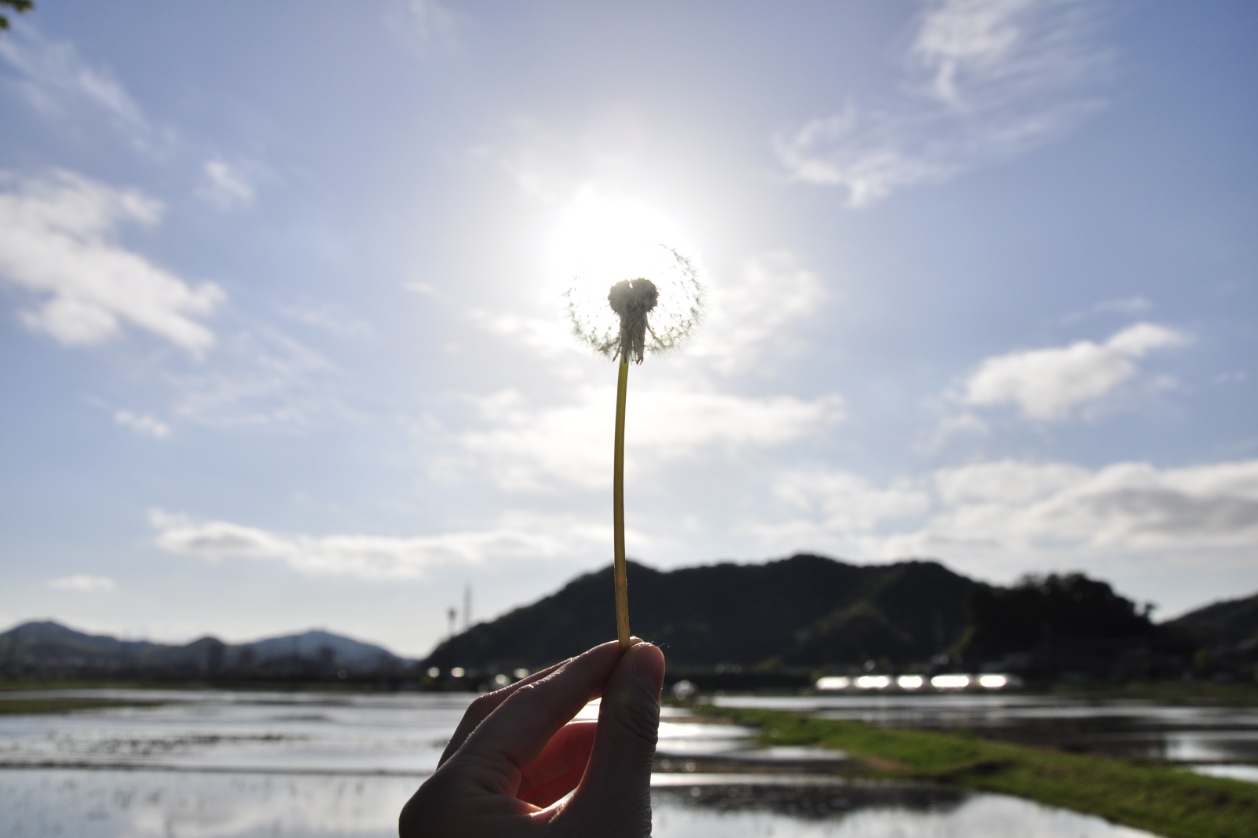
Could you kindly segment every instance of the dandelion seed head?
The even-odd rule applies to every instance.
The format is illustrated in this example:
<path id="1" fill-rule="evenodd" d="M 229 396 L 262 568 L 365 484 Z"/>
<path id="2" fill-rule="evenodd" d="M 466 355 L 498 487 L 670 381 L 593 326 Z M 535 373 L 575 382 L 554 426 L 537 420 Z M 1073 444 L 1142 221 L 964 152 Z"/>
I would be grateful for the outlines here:
<path id="1" fill-rule="evenodd" d="M 645 354 L 665 352 L 678 346 L 691 334 L 702 318 L 704 290 L 692 259 L 669 245 L 648 243 L 632 252 L 632 258 L 616 260 L 615 267 L 602 266 L 601 270 L 586 269 L 576 274 L 565 296 L 567 312 L 575 337 L 613 360 L 622 356 L 640 364 Z"/>
<path id="2" fill-rule="evenodd" d="M 608 300 L 610 306 L 620 319 L 619 356 L 640 364 L 644 357 L 646 333 L 649 327 L 647 316 L 658 302 L 658 290 L 650 280 L 643 278 L 622 280 L 614 284 L 609 291 Z"/>

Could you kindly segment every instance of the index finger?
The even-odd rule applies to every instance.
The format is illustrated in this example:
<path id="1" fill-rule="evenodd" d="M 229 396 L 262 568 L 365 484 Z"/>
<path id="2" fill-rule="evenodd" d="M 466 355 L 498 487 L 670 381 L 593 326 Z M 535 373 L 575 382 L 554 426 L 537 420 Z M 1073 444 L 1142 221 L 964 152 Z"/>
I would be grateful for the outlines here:
<path id="1" fill-rule="evenodd" d="M 524 769 L 536 759 L 552 736 L 569 721 L 590 701 L 600 696 L 605 681 L 621 657 L 618 644 L 613 641 L 594 648 L 567 662 L 547 677 L 519 688 L 497 707 L 466 740 L 456 755 L 457 760 L 483 758 L 496 769 L 494 773 L 508 786 L 508 791 L 513 794 Z"/>
<path id="2" fill-rule="evenodd" d="M 542 669 L 513 684 L 496 691 L 479 696 L 469 706 L 444 750 L 438 762 L 438 766 L 444 764 L 461 746 L 467 738 L 494 709 L 518 689 L 544 678 L 568 662 L 565 660 Z"/>

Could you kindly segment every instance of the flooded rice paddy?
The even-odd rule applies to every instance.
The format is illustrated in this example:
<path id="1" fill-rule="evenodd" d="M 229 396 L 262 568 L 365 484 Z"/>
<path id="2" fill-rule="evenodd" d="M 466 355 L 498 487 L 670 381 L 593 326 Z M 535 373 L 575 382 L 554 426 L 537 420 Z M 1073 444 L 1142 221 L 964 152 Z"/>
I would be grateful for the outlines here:
<path id="1" fill-rule="evenodd" d="M 1258 781 L 1258 707 L 1196 706 L 1168 706 L 1138 701 L 1112 701 L 1096 702 L 1012 693 L 1000 695 L 971 694 L 862 696 L 854 695 L 782 697 L 738 696 L 716 698 L 716 703 L 727 706 L 793 710 L 812 713 L 823 718 L 865 721 L 885 726 L 946 730 L 969 730 L 987 738 L 1077 752 L 1178 763 L 1202 773 Z"/>
<path id="2" fill-rule="evenodd" d="M 396 836 L 396 816 L 405 800 L 431 771 L 471 696 L 447 694 L 365 695 L 314 693 L 234 693 L 213 691 L 75 692 L 75 696 L 165 703 L 53 715 L 0 715 L 0 835 L 39 838 L 44 836 L 246 838 L 256 836 Z M 671 710 L 663 720 L 654 787 L 656 836 L 759 836 L 798 838 L 817 836 L 977 837 L 1015 835 L 1031 838 L 1131 838 L 1148 834 L 1112 825 L 1100 819 L 1003 796 L 911 784 L 843 782 L 824 773 L 844 756 L 805 749 L 757 749 L 743 727 L 696 723 L 682 711 Z M 809 699 L 719 699 L 915 726 L 1018 728 L 1022 718 L 1028 731 L 1050 716 L 1074 719 L 1082 732 L 1092 717 L 1077 708 L 1013 696 L 944 696 L 903 699 L 838 696 Z M 1162 748 L 1158 753 L 1202 756 L 1204 766 L 1249 767 L 1235 755 L 1253 755 L 1254 713 L 1236 710 L 1138 714 L 1120 707 L 1105 718 L 1129 719 L 1126 729 L 1097 734 L 1104 748 Z"/>

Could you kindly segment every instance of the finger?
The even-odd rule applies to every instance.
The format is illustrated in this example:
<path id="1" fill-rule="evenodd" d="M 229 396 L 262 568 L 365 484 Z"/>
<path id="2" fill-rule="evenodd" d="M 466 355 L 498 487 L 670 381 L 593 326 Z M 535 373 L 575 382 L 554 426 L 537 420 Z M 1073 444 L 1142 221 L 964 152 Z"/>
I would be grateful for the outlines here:
<path id="1" fill-rule="evenodd" d="M 604 683 L 621 657 L 617 644 L 609 641 L 569 661 L 546 677 L 518 689 L 497 707 L 470 735 L 452 759 L 478 764 L 489 772 L 481 775 L 487 782 L 496 783 L 506 794 L 516 795 L 523 770 L 538 757 L 549 740 L 591 700 L 601 695 Z"/>
<path id="2" fill-rule="evenodd" d="M 664 654 L 652 644 L 640 643 L 626 652 L 607 681 L 602 698 L 595 742 L 585 774 L 572 800 L 563 813 L 564 819 L 576 824 L 596 822 L 609 825 L 607 835 L 645 836 L 650 834 L 650 777 L 658 734 L 661 692 L 665 670 Z"/>
<path id="3" fill-rule="evenodd" d="M 540 670 L 513 684 L 496 691 L 479 696 L 469 706 L 439 759 L 438 766 L 442 765 L 462 744 L 477 726 L 503 701 L 517 690 L 526 685 L 543 679 L 568 661 L 565 660 Z"/>
<path id="4" fill-rule="evenodd" d="M 594 720 L 568 723 L 553 737 L 536 760 L 524 770 L 517 794 L 519 799 L 540 807 L 548 806 L 574 789 L 584 773 L 594 741 L 597 724 Z"/>
<path id="5" fill-rule="evenodd" d="M 523 770 L 517 796 L 523 799 L 533 790 L 549 783 L 566 774 L 575 767 L 584 770 L 593 744 L 597 723 L 593 721 L 568 722 L 554 735 L 537 758 Z"/>

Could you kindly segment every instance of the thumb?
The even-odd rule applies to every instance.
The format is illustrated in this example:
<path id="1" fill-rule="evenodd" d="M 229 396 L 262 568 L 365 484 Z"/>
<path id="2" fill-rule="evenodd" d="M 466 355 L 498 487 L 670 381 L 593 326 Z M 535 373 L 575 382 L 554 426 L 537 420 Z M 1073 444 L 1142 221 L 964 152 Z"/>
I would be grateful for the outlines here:
<path id="1" fill-rule="evenodd" d="M 658 647 L 648 643 L 638 643 L 624 653 L 604 687 L 594 745 L 584 777 L 565 814 L 588 828 L 597 825 L 589 834 L 648 837 L 651 829 L 650 796 L 650 778 L 657 740 L 660 711 L 660 697 L 665 671 L 664 655 Z"/>

